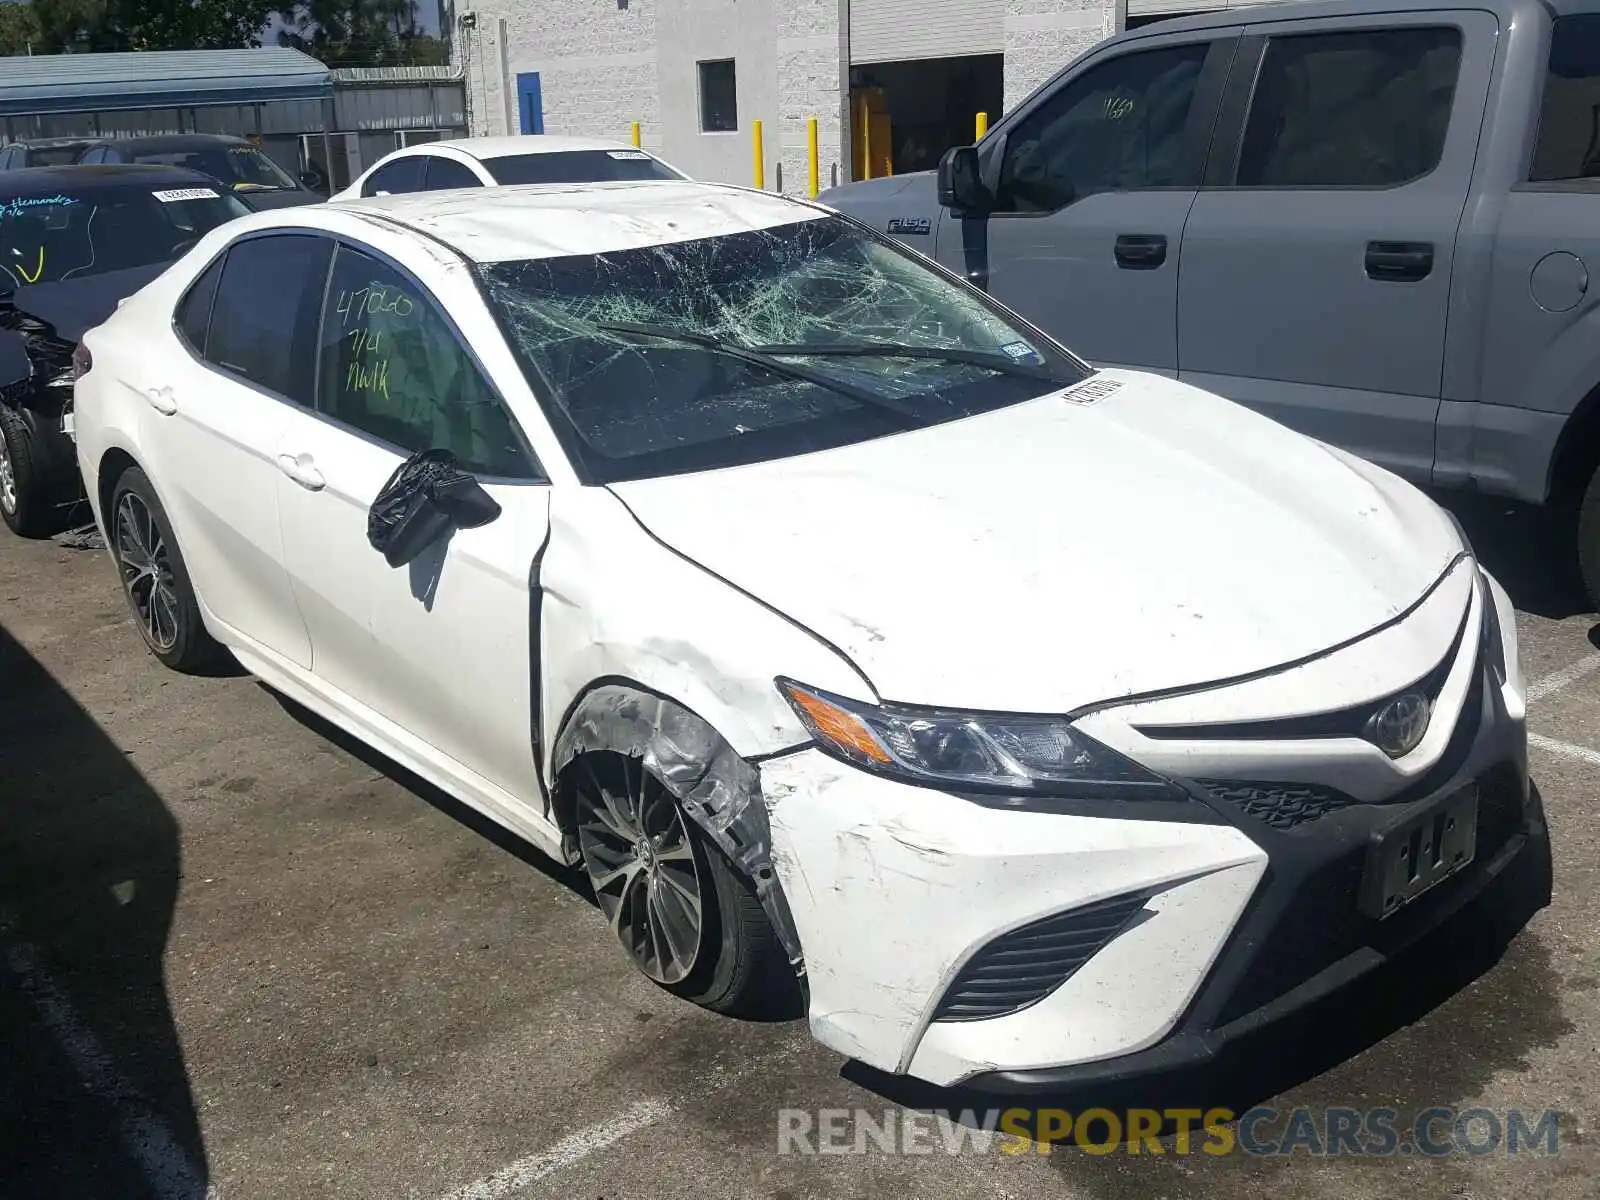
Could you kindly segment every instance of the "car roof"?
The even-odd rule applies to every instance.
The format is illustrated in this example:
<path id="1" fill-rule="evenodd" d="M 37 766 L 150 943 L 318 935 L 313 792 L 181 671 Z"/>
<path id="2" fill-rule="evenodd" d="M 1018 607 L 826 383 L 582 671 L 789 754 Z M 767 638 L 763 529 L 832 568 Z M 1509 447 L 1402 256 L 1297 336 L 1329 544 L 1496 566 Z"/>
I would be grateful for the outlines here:
<path id="1" fill-rule="evenodd" d="M 149 164 L 73 164 L 65 165 L 28 167 L 0 173 L 0 195 L 9 198 L 47 195 L 60 191 L 80 190 L 116 186 L 218 186 L 211 177 L 186 168 Z"/>
<path id="2" fill-rule="evenodd" d="M 792 197 L 735 185 L 673 180 L 652 180 L 561 185 L 513 185 L 489 189 L 425 192 L 348 200 L 277 213 L 252 223 L 319 225 L 345 212 L 400 225 L 450 245 L 466 257 L 481 263 L 606 253 L 750 231 L 832 216 L 830 211 Z"/>
<path id="3" fill-rule="evenodd" d="M 426 143 L 417 148 L 449 147 L 481 160 L 486 160 L 517 155 L 628 149 L 634 149 L 631 143 L 617 139 L 541 134 L 526 134 L 506 136 L 486 136 L 449 139 Z"/>
<path id="4" fill-rule="evenodd" d="M 230 135 L 199 133 L 152 135 L 128 137 L 110 137 L 94 139 L 96 145 L 111 145 L 136 152 L 160 152 L 166 150 L 190 149 L 211 146 L 248 146 L 252 144 L 245 139 Z"/>
<path id="5" fill-rule="evenodd" d="M 55 148 L 63 146 L 88 144 L 92 139 L 84 137 L 54 137 L 52 138 L 28 138 L 16 139 L 12 144 L 18 145 L 29 148 Z"/>
<path id="6" fill-rule="evenodd" d="M 1471 6 L 1463 6 L 1459 0 L 1339 0 L 1255 0 L 1249 4 L 1155 22 L 1126 31 L 1111 41 L 1122 42 L 1165 34 L 1288 20 L 1304 20 L 1345 16 L 1367 17 L 1417 12 L 1459 11 L 1464 7 L 1483 9 L 1508 19 L 1518 14 L 1540 11 L 1583 12 L 1600 10 L 1600 0 L 1475 0 Z"/>

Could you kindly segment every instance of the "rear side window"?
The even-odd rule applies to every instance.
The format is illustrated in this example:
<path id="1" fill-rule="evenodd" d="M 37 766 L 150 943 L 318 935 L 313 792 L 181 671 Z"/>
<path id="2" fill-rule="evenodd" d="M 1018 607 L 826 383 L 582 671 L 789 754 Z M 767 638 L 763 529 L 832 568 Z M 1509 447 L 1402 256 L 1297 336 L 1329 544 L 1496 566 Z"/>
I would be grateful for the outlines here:
<path id="1" fill-rule="evenodd" d="M 1239 161 L 1236 184 L 1242 187 L 1390 187 L 1408 183 L 1432 172 L 1440 161 L 1452 106 L 1461 55 L 1461 32 L 1453 27 L 1410 27 L 1275 37 L 1268 44 L 1257 79 Z"/>
<path id="2" fill-rule="evenodd" d="M 1529 179 L 1536 182 L 1600 178 L 1600 13 L 1559 17 L 1554 23 L 1538 135 Z"/>
<path id="3" fill-rule="evenodd" d="M 195 353 L 204 356 L 206 348 L 206 335 L 214 299 L 222 272 L 224 259 L 219 257 L 192 285 L 179 304 L 175 316 L 175 324 L 182 338 Z"/>
<path id="4" fill-rule="evenodd" d="M 313 403 L 316 324 L 332 246 L 329 240 L 312 235 L 290 234 L 260 237 L 238 242 L 228 251 L 213 304 L 206 358 L 217 366 L 260 387 L 309 407 Z"/>
<path id="5" fill-rule="evenodd" d="M 478 187 L 481 183 L 473 172 L 466 166 L 453 160 L 438 156 L 426 156 L 426 189 L 433 190 Z"/>
<path id="6" fill-rule="evenodd" d="M 385 194 L 399 194 L 420 191 L 424 189 L 423 174 L 426 163 L 422 156 L 414 155 L 399 159 L 377 169 L 363 186 L 361 196 L 370 197 Z"/>

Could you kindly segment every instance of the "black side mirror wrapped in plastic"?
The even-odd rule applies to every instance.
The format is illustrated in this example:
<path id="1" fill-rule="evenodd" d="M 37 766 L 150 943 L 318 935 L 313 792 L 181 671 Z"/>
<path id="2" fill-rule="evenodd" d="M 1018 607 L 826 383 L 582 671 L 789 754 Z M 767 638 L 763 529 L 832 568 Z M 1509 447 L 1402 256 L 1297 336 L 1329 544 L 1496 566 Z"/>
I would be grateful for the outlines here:
<path id="1" fill-rule="evenodd" d="M 368 511 L 368 542 L 383 555 L 391 567 L 404 566 L 457 528 L 472 528 L 488 524 L 502 513 L 499 505 L 472 475 L 461 470 L 449 450 L 432 449 L 414 454 L 396 469 Z"/>

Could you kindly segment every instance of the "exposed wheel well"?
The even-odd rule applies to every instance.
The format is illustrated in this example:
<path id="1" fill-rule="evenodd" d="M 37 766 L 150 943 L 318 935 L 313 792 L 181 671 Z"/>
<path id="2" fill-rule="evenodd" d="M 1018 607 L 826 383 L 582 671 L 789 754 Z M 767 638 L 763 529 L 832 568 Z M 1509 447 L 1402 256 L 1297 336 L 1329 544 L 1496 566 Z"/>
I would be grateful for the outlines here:
<path id="1" fill-rule="evenodd" d="M 124 450 L 114 448 L 109 450 L 102 456 L 98 469 L 98 477 L 95 484 L 99 510 L 106 528 L 102 531 L 109 539 L 111 535 L 109 514 L 113 487 L 127 469 L 138 465 L 135 459 Z"/>
<path id="2" fill-rule="evenodd" d="M 1549 479 L 1548 502 L 1552 504 L 1576 503 L 1600 461 L 1600 385 L 1596 385 L 1577 407 L 1561 433 L 1552 462 Z"/>

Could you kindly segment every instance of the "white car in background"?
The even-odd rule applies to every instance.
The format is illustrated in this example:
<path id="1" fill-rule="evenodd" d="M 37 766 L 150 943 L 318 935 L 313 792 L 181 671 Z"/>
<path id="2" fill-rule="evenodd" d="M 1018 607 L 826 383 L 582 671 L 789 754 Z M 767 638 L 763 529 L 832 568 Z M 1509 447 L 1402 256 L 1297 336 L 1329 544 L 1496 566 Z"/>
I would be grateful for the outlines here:
<path id="1" fill-rule="evenodd" d="M 255 214 L 220 229 L 86 337 L 76 398 L 79 463 L 145 643 L 169 667 L 192 670 L 226 647 L 260 679 L 567 863 L 583 864 L 610 929 L 640 969 L 665 988 L 722 1012 L 768 1011 L 803 996 L 819 1040 L 882 1070 L 1020 1091 L 1200 1060 L 1440 931 L 1451 914 L 1498 883 L 1497 921 L 1515 930 L 1549 900 L 1550 842 L 1527 771 L 1524 696 L 1512 606 L 1441 508 L 1394 476 L 1182 382 L 1127 370 L 1097 370 L 962 280 L 865 227 L 813 204 L 738 187 L 651 182 L 390 198 Z"/>
<path id="2" fill-rule="evenodd" d="M 389 153 L 357 177 L 348 187 L 330 197 L 332 201 L 458 188 L 672 179 L 682 180 L 688 177 L 653 154 L 623 142 L 604 139 L 542 135 L 461 138 L 424 143 Z"/>

